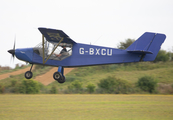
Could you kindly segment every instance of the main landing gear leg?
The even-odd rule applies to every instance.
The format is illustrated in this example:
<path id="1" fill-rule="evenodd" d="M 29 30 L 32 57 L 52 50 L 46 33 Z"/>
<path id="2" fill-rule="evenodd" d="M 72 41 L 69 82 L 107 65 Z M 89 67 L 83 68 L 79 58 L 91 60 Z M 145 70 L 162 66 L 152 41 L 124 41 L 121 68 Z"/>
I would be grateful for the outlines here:
<path id="1" fill-rule="evenodd" d="M 65 81 L 65 76 L 63 75 L 64 71 L 64 68 L 61 66 L 58 67 L 58 72 L 56 72 L 53 74 L 53 78 L 60 83 L 64 83 Z"/>
<path id="2" fill-rule="evenodd" d="M 25 74 L 25 78 L 27 79 L 31 79 L 33 75 L 31 71 L 33 66 L 33 63 L 31 67 L 29 72 L 28 70 Z"/>

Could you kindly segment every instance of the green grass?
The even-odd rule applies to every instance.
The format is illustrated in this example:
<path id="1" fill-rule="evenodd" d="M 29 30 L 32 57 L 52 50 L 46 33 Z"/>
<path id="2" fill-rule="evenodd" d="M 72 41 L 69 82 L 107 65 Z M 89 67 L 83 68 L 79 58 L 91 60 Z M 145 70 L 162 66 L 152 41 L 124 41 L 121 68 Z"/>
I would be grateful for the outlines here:
<path id="1" fill-rule="evenodd" d="M 78 95 L 73 95 L 0 95 L 0 119 L 3 120 L 13 119 L 14 120 L 21 120 L 25 119 L 32 120 L 45 120 L 49 119 L 68 120 L 103 120 L 101 119 L 108 120 L 172 120 L 173 116 L 173 95 L 111 95 L 94 95 L 96 94 L 90 95 L 86 94 L 82 95 Z"/>

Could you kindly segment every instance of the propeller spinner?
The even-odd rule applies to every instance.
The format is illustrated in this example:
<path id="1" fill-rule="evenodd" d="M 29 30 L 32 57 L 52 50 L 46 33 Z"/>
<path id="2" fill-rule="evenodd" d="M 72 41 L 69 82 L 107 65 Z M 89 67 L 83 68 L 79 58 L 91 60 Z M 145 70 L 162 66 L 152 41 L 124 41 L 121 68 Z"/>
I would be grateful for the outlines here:
<path id="1" fill-rule="evenodd" d="M 15 52 L 15 40 L 14 43 L 13 49 L 7 51 L 12 55 L 12 56 L 14 60 Z"/>
<path id="2" fill-rule="evenodd" d="M 8 50 L 8 51 L 11 55 L 12 53 L 13 58 L 15 54 L 15 49 Z"/>

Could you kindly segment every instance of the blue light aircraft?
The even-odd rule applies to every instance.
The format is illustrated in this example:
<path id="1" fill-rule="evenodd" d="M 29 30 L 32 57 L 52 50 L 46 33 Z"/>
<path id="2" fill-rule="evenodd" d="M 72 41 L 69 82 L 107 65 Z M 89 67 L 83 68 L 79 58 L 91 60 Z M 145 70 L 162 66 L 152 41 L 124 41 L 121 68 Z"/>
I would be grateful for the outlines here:
<path id="1" fill-rule="evenodd" d="M 25 72 L 25 78 L 30 79 L 33 75 L 31 71 L 34 64 L 39 64 L 51 66 L 56 66 L 58 67 L 58 71 L 53 74 L 53 78 L 59 82 L 60 83 L 64 83 L 65 81 L 65 77 L 63 73 L 64 69 L 64 67 L 70 67 L 87 66 L 107 64 L 114 64 L 127 63 L 145 61 L 153 61 L 156 57 L 159 51 L 162 44 L 166 38 L 167 37 L 163 34 L 156 33 L 146 32 L 125 50 L 105 47 L 85 44 L 77 43 L 74 41 L 66 34 L 61 30 L 52 29 L 44 28 L 38 28 L 39 30 L 42 34 L 42 43 L 38 44 L 36 47 L 32 48 L 15 49 L 15 45 L 14 43 L 14 48 L 12 50 L 8 50 L 8 52 L 12 54 L 13 58 L 15 56 L 19 59 L 23 61 L 29 62 L 32 66 L 31 65 L 30 71 Z M 63 49 L 62 51 L 60 50 Z"/>

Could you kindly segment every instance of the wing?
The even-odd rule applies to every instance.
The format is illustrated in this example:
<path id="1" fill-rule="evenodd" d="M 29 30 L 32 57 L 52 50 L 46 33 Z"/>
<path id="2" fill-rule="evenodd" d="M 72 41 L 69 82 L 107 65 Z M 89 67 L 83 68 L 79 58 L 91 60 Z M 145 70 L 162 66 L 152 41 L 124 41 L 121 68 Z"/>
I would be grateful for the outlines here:
<path id="1" fill-rule="evenodd" d="M 54 42 L 60 43 L 58 42 L 63 38 L 62 44 L 63 43 L 73 44 L 77 43 L 74 41 L 66 34 L 61 30 L 52 29 L 46 28 L 38 28 L 41 33 L 43 34 L 47 41 Z"/>

